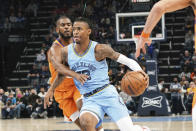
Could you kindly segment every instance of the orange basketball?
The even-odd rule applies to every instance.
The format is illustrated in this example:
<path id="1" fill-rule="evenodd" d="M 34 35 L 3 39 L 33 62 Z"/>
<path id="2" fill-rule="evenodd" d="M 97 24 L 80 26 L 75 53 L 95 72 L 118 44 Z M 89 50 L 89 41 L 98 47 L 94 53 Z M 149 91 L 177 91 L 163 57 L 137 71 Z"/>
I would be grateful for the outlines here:
<path id="1" fill-rule="evenodd" d="M 142 94 L 143 94 L 143 93 L 147 87 L 148 85 L 148 80 L 143 73 L 134 71 L 130 71 L 132 72 L 127 72 L 123 77 L 121 81 L 121 90 L 128 94 L 128 95 L 133 96 L 138 96 Z"/>

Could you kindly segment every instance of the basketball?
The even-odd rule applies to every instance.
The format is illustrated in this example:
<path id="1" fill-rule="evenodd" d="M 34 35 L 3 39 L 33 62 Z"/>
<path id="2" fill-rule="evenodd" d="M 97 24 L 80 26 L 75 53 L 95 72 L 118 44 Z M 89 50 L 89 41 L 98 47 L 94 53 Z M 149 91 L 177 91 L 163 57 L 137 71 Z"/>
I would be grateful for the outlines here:
<path id="1" fill-rule="evenodd" d="M 147 75 L 141 72 L 133 71 L 129 72 L 127 72 L 123 77 L 121 81 L 121 90 L 128 94 L 128 95 L 133 96 L 138 96 L 142 94 L 143 94 L 143 93 L 147 87 L 148 85 L 149 80 Z"/>

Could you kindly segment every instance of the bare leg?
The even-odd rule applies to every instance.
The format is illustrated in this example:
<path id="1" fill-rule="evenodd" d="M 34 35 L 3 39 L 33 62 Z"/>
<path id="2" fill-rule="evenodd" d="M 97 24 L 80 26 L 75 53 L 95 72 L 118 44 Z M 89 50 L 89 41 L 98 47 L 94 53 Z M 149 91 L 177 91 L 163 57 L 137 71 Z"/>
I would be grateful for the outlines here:
<path id="1" fill-rule="evenodd" d="M 80 110 L 82 106 L 82 99 L 81 99 L 76 102 L 76 103 L 78 110 Z M 102 125 L 100 126 L 95 130 L 98 131 L 104 127 Z M 80 127 L 81 127 L 78 119 L 78 122 L 76 124 Z"/>
<path id="2" fill-rule="evenodd" d="M 80 131 L 84 131 L 81 126 L 80 123 L 79 118 L 77 118 L 74 123 L 82 130 Z"/>
<path id="3" fill-rule="evenodd" d="M 83 130 L 88 131 L 96 131 L 96 129 L 95 128 L 98 122 L 97 118 L 89 112 L 87 112 L 83 113 L 80 117 L 80 123 Z"/>
<path id="4" fill-rule="evenodd" d="M 76 105 L 79 111 L 81 110 L 82 104 L 83 104 L 82 99 L 78 99 L 80 100 L 77 100 Z"/>

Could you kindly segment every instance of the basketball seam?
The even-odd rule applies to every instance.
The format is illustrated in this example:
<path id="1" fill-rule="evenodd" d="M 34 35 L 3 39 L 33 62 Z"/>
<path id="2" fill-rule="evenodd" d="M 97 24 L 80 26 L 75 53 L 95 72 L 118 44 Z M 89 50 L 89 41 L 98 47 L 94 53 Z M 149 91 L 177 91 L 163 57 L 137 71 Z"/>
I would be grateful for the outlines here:
<path id="1" fill-rule="evenodd" d="M 141 82 L 141 80 L 136 77 L 135 77 L 132 75 L 133 78 L 137 79 L 140 83 L 143 83 L 143 81 Z M 140 85 L 143 86 L 143 84 Z"/>
<path id="2" fill-rule="evenodd" d="M 139 93 L 137 91 L 133 89 L 128 86 L 128 87 L 133 93 L 134 94 Z M 133 88 L 134 86 L 132 84 L 131 80 L 127 77 L 127 78 L 130 83 Z"/>
<path id="3" fill-rule="evenodd" d="M 139 80 L 136 76 L 135 78 L 132 74 L 132 78 L 133 77 L 139 81 L 142 83 L 144 81 L 141 82 L 140 79 Z"/>

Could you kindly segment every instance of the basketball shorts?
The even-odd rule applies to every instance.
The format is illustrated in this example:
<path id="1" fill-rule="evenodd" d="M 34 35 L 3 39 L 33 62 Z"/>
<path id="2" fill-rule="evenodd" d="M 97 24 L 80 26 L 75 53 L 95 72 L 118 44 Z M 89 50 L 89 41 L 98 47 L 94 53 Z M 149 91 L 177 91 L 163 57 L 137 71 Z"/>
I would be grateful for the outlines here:
<path id="1" fill-rule="evenodd" d="M 118 94 L 115 87 L 113 85 L 109 85 L 109 86 L 105 88 L 101 91 L 91 96 L 87 97 L 83 97 L 83 104 L 82 108 L 80 112 L 82 115 L 82 112 L 91 112 L 96 115 L 99 119 L 99 121 L 96 127 L 99 127 L 103 120 L 105 113 L 115 122 L 116 122 L 122 118 L 129 116 L 127 107 L 125 105 L 122 99 Z"/>
<path id="2" fill-rule="evenodd" d="M 77 88 L 74 86 L 68 88 L 71 90 L 65 91 L 61 91 L 55 90 L 54 95 L 55 100 L 59 103 L 60 110 L 61 108 L 63 111 L 64 116 L 68 118 L 68 120 L 73 121 L 75 121 L 79 116 L 79 112 L 76 105 L 77 101 L 81 99 L 81 95 Z"/>

